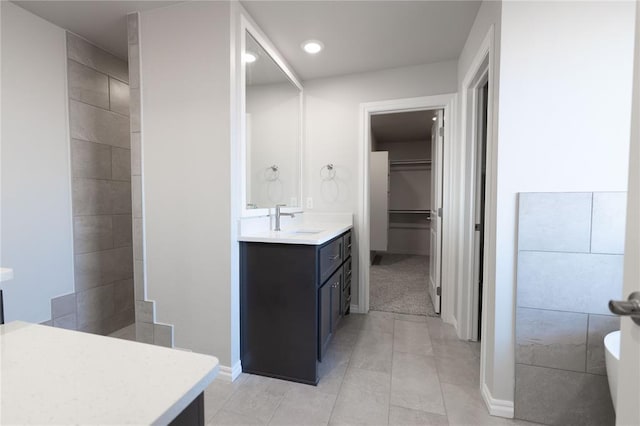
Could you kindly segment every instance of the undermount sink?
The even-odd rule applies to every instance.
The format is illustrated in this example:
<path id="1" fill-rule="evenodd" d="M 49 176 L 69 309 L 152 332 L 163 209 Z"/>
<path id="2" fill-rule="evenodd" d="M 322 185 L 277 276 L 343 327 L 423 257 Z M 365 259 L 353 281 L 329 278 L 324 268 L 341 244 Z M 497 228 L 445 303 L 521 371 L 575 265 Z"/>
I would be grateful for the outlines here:
<path id="1" fill-rule="evenodd" d="M 287 233 L 294 234 L 315 234 L 323 232 L 323 230 L 317 229 L 300 229 L 296 230 L 290 231 Z"/>

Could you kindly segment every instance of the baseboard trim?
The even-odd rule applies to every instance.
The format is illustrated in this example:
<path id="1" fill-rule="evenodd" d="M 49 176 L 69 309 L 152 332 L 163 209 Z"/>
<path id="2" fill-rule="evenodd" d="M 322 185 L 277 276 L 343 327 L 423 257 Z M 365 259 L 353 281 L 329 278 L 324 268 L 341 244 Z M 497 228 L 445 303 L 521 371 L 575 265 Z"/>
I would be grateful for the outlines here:
<path id="1" fill-rule="evenodd" d="M 219 378 L 223 381 L 228 382 L 232 382 L 241 374 L 242 370 L 241 362 L 240 360 L 232 367 L 221 365 L 220 367 Z"/>
<path id="2" fill-rule="evenodd" d="M 356 305 L 352 304 L 351 306 L 350 304 L 350 312 L 353 313 L 361 314 L 363 313 L 360 308 L 360 305 Z"/>
<path id="3" fill-rule="evenodd" d="M 490 391 L 486 385 L 486 383 L 482 383 L 481 393 L 484 401 L 488 409 L 490 415 L 499 417 L 508 418 L 514 418 L 514 402 L 507 400 L 501 400 L 493 398 Z"/>

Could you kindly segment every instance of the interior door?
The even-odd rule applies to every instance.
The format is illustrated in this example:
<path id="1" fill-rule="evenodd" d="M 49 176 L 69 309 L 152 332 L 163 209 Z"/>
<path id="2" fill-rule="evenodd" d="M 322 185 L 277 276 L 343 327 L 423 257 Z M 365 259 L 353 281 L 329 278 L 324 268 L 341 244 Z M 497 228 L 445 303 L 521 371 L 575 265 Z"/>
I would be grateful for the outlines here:
<path id="1" fill-rule="evenodd" d="M 632 119 L 629 173 L 629 180 L 627 204 L 626 238 L 624 268 L 624 290 L 623 295 L 626 299 L 632 292 L 640 291 L 640 143 L 640 43 L 636 42 L 640 39 L 640 6 L 636 6 L 636 35 Z M 635 324 L 630 318 L 622 318 L 621 325 L 621 348 L 617 395 L 616 424 L 620 426 L 625 425 L 640 425 L 640 406 L 638 402 L 640 398 L 640 325 Z"/>
<path id="2" fill-rule="evenodd" d="M 429 289 L 435 312 L 440 314 L 440 309 L 442 249 L 442 207 L 443 193 L 442 189 L 443 181 L 442 177 L 443 163 L 443 143 L 444 139 L 443 112 L 440 110 L 432 127 L 431 156 L 432 166 L 430 212 L 430 240 L 429 273 Z"/>
<path id="3" fill-rule="evenodd" d="M 389 186 L 389 155 L 388 151 L 376 151 L 370 153 L 370 250 L 375 251 L 387 251 L 388 241 L 388 220 Z"/>

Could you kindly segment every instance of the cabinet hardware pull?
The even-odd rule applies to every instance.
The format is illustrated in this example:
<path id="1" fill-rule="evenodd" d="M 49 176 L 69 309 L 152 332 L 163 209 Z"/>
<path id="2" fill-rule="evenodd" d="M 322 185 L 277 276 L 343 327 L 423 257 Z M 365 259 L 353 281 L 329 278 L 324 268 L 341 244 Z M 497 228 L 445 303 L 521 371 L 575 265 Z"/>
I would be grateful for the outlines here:
<path id="1" fill-rule="evenodd" d="M 338 259 L 340 255 L 338 253 L 337 255 L 330 257 L 331 262 L 332 261 Z"/>

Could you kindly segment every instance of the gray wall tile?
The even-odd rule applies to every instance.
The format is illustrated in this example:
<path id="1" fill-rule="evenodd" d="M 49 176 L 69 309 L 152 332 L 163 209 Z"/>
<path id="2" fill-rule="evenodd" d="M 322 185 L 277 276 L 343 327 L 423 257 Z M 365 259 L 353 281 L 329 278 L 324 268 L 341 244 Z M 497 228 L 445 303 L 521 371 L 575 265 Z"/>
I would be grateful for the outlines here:
<path id="1" fill-rule="evenodd" d="M 603 376 L 517 364 L 516 366 L 515 418 L 551 425 L 591 425 L 598 426 L 615 425 L 615 416 L 608 388 L 607 378 Z"/>
<path id="2" fill-rule="evenodd" d="M 596 192 L 593 196 L 593 216 L 592 235 L 591 252 L 596 253 L 624 254 L 626 210 L 626 193 L 622 192 Z"/>
<path id="3" fill-rule="evenodd" d="M 71 139 L 70 150 L 71 148 L 71 162 L 72 176 L 76 177 L 100 179 L 111 179 L 111 146 L 75 139 Z"/>
<path id="4" fill-rule="evenodd" d="M 141 176 L 132 176 L 131 186 L 132 196 L 132 213 L 134 218 L 142 218 L 142 187 Z"/>
<path id="5" fill-rule="evenodd" d="M 111 158 L 112 172 L 112 179 L 122 181 L 131 181 L 131 151 L 128 149 L 113 147 L 112 146 L 111 151 L 112 160 Z"/>
<path id="6" fill-rule="evenodd" d="M 595 374 L 606 375 L 605 355 L 604 342 L 604 337 L 609 333 L 620 329 L 620 318 L 615 316 L 595 315 L 589 315 L 588 339 L 587 350 L 587 372 Z"/>
<path id="7" fill-rule="evenodd" d="M 71 98 L 100 108 L 109 109 L 109 84 L 107 75 L 96 71 L 79 63 L 72 60 L 68 60 L 68 69 L 67 67 L 69 97 Z"/>
<path id="8" fill-rule="evenodd" d="M 115 313 L 113 317 L 109 320 L 110 330 L 116 331 L 128 326 L 132 325 L 135 321 L 134 308 L 128 308 L 130 309 L 123 310 Z"/>
<path id="9" fill-rule="evenodd" d="M 77 330 L 77 315 L 75 312 L 61 317 L 54 318 L 52 323 L 54 327 L 67 329 L 72 330 Z"/>
<path id="10" fill-rule="evenodd" d="M 76 291 L 81 291 L 100 286 L 117 281 L 132 278 L 133 272 L 133 264 L 132 251 L 131 247 L 124 247 L 115 249 L 83 254 L 79 254 L 75 255 L 75 273 Z"/>
<path id="11" fill-rule="evenodd" d="M 114 247 L 127 247 L 132 245 L 132 220 L 131 215 L 116 215 L 112 216 L 113 226 L 113 241 Z"/>
<path id="12" fill-rule="evenodd" d="M 140 176 L 141 174 L 142 159 L 141 154 L 141 135 L 139 132 L 131 133 L 131 174 L 134 175 Z"/>
<path id="13" fill-rule="evenodd" d="M 40 325 L 51 326 L 53 326 L 53 320 L 50 320 L 42 322 L 41 321 Z"/>
<path id="14" fill-rule="evenodd" d="M 66 295 L 55 298 L 51 300 L 51 304 L 52 318 L 54 319 L 68 315 L 76 312 L 76 297 L 75 293 L 71 293 Z"/>
<path id="15" fill-rule="evenodd" d="M 133 242 L 134 260 L 139 261 L 144 260 L 143 245 L 143 220 L 139 218 L 135 218 L 133 221 Z"/>
<path id="16" fill-rule="evenodd" d="M 129 83 L 131 89 L 135 89 L 140 88 L 140 62 L 139 45 L 135 44 L 130 44 L 128 47 L 129 69 L 130 78 Z"/>
<path id="17" fill-rule="evenodd" d="M 573 253 L 531 252 L 520 252 L 518 257 L 517 286 L 517 304 L 521 307 L 601 314 L 608 314 L 608 300 L 621 298 L 622 287 L 623 255 L 578 254 Z"/>
<path id="18" fill-rule="evenodd" d="M 109 181 L 105 180 L 99 180 L 79 178 L 73 178 L 72 193 L 73 203 L 72 207 L 74 216 L 85 215 L 109 214 L 112 212 L 111 191 L 111 186 Z"/>
<path id="19" fill-rule="evenodd" d="M 135 306 L 134 299 L 134 294 L 133 279 L 128 279 L 126 280 L 118 281 L 113 284 L 114 288 L 114 312 L 117 313 L 128 310 L 133 310 Z"/>
<path id="20" fill-rule="evenodd" d="M 112 199 L 112 214 L 122 214 L 131 213 L 131 182 L 110 181 L 110 191 Z"/>
<path id="21" fill-rule="evenodd" d="M 75 254 L 86 253 L 101 250 L 113 248 L 114 237 L 111 216 L 104 215 L 102 216 L 78 216 L 73 218 L 74 226 L 74 250 Z"/>
<path id="22" fill-rule="evenodd" d="M 106 324 L 108 319 L 113 316 L 115 312 L 114 297 L 114 285 L 109 285 L 88 289 L 77 293 L 77 308 L 78 330 L 103 334 L 106 330 Z"/>
<path id="23" fill-rule="evenodd" d="M 154 324 L 139 322 L 135 322 L 136 332 L 136 340 L 139 342 L 153 344 L 154 338 Z"/>
<path id="24" fill-rule="evenodd" d="M 100 49 L 75 35 L 67 32 L 67 54 L 69 58 L 104 73 L 117 78 L 128 83 L 128 71 L 126 62 L 105 51 Z"/>
<path id="25" fill-rule="evenodd" d="M 173 327 L 169 325 L 161 324 L 154 324 L 154 344 L 160 346 L 169 347 L 169 348 L 173 347 Z"/>
<path id="26" fill-rule="evenodd" d="M 584 372 L 585 366 L 587 339 L 587 323 L 588 315 L 584 314 L 523 308 L 518 308 L 516 314 L 516 363 L 541 366 Z"/>
<path id="27" fill-rule="evenodd" d="M 155 319 L 155 305 L 153 301 L 148 301 L 136 300 L 135 304 L 136 322 L 153 323 Z"/>
<path id="28" fill-rule="evenodd" d="M 138 14 L 134 12 L 127 15 L 127 24 L 128 44 L 138 44 Z"/>
<path id="29" fill-rule="evenodd" d="M 101 143 L 125 148 L 129 148 L 129 118 L 120 114 L 115 113 L 72 100 L 71 99 L 69 109 L 70 131 L 72 138 Z"/>
<path id="30" fill-rule="evenodd" d="M 145 300 L 146 296 L 144 286 L 144 263 L 141 259 L 140 261 L 134 261 L 134 287 L 135 299 L 136 301 L 141 300 Z"/>
<path id="31" fill-rule="evenodd" d="M 141 132 L 141 113 L 140 88 L 130 88 L 130 121 L 131 119 L 130 127 L 132 132 Z"/>
<path id="32" fill-rule="evenodd" d="M 129 106 L 129 85 L 118 80 L 113 78 L 109 78 L 109 86 L 110 110 L 114 112 L 128 116 L 130 115 Z"/>
<path id="33" fill-rule="evenodd" d="M 519 198 L 519 215 L 518 246 L 519 250 L 582 252 L 588 253 L 590 244 L 591 211 L 592 193 L 520 193 Z"/>

